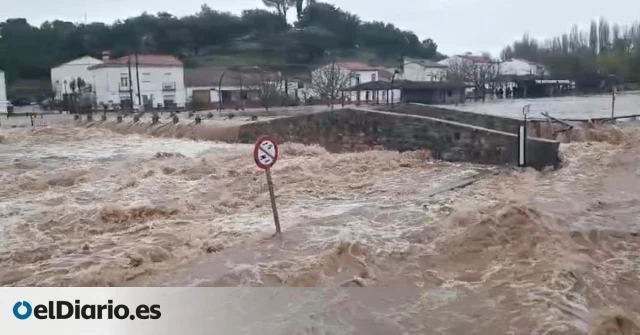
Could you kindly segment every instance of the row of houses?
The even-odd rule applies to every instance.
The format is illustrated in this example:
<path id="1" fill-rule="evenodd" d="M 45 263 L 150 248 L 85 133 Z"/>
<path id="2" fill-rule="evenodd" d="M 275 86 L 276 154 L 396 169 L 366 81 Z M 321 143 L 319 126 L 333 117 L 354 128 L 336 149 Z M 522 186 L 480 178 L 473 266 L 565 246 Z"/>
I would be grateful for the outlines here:
<path id="1" fill-rule="evenodd" d="M 542 77 L 549 75 L 549 71 L 544 65 L 526 60 L 516 59 L 511 59 L 503 61 L 496 61 L 487 56 L 476 56 L 468 54 L 466 55 L 458 55 L 452 56 L 438 62 L 422 59 L 404 58 L 402 75 L 405 80 L 431 82 L 447 80 L 447 74 L 452 66 L 473 67 L 491 69 L 492 74 L 497 78 L 504 79 L 511 77 L 515 78 L 520 77 Z"/>
<path id="2" fill-rule="evenodd" d="M 104 52 L 101 59 L 86 56 L 55 67 L 51 71 L 51 84 L 57 100 L 65 100 L 76 93 L 90 93 L 94 104 L 101 106 L 170 107 L 182 108 L 190 104 L 206 108 L 214 108 L 220 105 L 232 107 L 252 107 L 260 103 L 262 87 L 266 83 L 277 88 L 287 100 L 308 102 L 335 99 L 348 103 L 392 103 L 407 101 L 441 104 L 463 102 L 472 84 L 464 81 L 453 82 L 449 76 L 451 68 L 463 64 L 474 67 L 493 67 L 500 74 L 492 80 L 499 80 L 501 85 L 512 85 L 518 78 L 541 79 L 549 73 L 543 65 L 516 59 L 496 63 L 487 57 L 467 55 L 454 56 L 438 62 L 423 59 L 405 58 L 400 69 L 374 66 L 356 62 L 334 62 L 313 70 L 307 76 L 285 77 L 277 70 L 260 68 L 255 66 L 231 67 L 210 66 L 193 69 L 185 69 L 182 62 L 173 56 L 140 54 L 111 59 L 109 52 Z M 329 94 L 318 89 L 319 78 L 330 76 L 335 81 L 334 75 L 340 75 L 345 81 L 340 84 L 340 92 Z"/>
<path id="3" fill-rule="evenodd" d="M 181 61 L 170 55 L 132 55 L 111 59 L 107 51 L 100 59 L 87 56 L 67 62 L 51 69 L 51 84 L 56 100 L 64 101 L 80 93 L 91 93 L 94 103 L 100 106 L 184 107 L 190 103 L 206 107 L 215 107 L 221 104 L 235 106 L 242 104 L 248 107 L 260 100 L 261 85 L 268 84 L 274 86 L 292 101 L 322 99 L 321 94 L 314 90 L 312 82 L 317 71 L 312 72 L 309 76 L 286 78 L 279 71 L 260 68 L 255 66 L 235 67 L 210 66 L 193 69 L 185 69 Z M 364 83 L 382 80 L 389 81 L 393 75 L 389 70 L 360 63 L 334 63 L 332 67 L 348 72 L 349 82 L 344 86 L 353 86 Z M 388 92 L 369 91 L 357 92 L 347 92 L 336 98 L 365 101 L 384 100 L 388 99 Z"/>

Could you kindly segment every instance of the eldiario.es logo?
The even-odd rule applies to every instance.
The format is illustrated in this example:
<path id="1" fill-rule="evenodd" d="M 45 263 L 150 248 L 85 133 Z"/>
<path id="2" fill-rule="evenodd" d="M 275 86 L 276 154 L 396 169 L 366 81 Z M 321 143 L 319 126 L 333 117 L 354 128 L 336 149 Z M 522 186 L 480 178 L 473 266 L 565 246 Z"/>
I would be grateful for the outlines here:
<path id="1" fill-rule="evenodd" d="M 160 305 L 138 305 L 132 314 L 128 307 L 120 304 L 114 305 L 112 300 L 108 300 L 106 304 L 102 305 L 86 304 L 81 304 L 79 300 L 74 300 L 75 304 L 68 301 L 50 301 L 46 304 L 38 304 L 32 307 L 30 303 L 26 301 L 19 301 L 14 304 L 13 309 L 13 313 L 16 318 L 20 320 L 24 320 L 29 319 L 32 315 L 37 319 L 72 319 L 97 320 L 106 319 L 110 320 L 114 319 L 131 319 L 129 320 L 141 319 L 145 320 L 150 319 L 155 320 L 161 318 Z"/>

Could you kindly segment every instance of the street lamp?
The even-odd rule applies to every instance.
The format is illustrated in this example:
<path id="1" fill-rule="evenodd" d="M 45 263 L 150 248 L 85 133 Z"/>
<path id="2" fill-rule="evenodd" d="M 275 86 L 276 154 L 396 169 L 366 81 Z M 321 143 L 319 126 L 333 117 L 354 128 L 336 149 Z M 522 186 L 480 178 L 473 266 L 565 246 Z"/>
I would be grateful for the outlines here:
<path id="1" fill-rule="evenodd" d="M 222 81 L 225 75 L 229 70 L 234 71 L 239 71 L 244 67 L 240 66 L 234 66 L 232 67 L 226 68 L 221 75 L 219 79 L 218 88 L 218 101 L 219 103 L 218 110 L 220 114 L 222 110 L 223 99 L 222 96 Z M 242 89 L 242 73 L 239 73 L 240 79 L 240 99 L 242 108 L 244 111 L 244 107 L 242 99 L 243 90 Z"/>
<path id="2" fill-rule="evenodd" d="M 222 81 L 228 69 L 228 68 L 224 70 L 219 79 L 218 92 L 218 100 L 219 103 L 218 110 L 220 114 L 222 110 L 222 92 L 221 87 L 222 89 Z"/>
<path id="3" fill-rule="evenodd" d="M 399 70 L 396 69 L 393 74 L 391 80 L 391 109 L 393 109 L 394 103 L 394 90 L 395 92 L 394 84 L 396 75 L 400 74 Z M 387 93 L 387 98 L 389 95 L 387 91 Z"/>

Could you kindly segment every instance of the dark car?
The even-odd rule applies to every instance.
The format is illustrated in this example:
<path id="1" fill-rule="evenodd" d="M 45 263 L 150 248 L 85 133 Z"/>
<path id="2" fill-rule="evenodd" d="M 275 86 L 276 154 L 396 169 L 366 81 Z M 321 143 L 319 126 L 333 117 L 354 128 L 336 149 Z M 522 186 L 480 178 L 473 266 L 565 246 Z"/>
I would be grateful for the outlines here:
<path id="1" fill-rule="evenodd" d="M 27 106 L 31 104 L 31 100 L 27 98 L 18 98 L 11 101 L 14 107 L 15 106 L 21 107 L 22 106 Z"/>

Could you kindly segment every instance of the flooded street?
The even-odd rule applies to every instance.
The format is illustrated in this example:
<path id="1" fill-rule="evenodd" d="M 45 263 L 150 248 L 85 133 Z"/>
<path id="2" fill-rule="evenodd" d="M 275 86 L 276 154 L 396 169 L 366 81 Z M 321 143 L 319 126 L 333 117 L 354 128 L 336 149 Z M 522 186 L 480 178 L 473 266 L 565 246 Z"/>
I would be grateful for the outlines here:
<path id="1" fill-rule="evenodd" d="M 384 150 L 331 155 L 319 147 L 287 143 L 281 145 L 279 162 L 272 168 L 283 235 L 273 239 L 274 227 L 264 173 L 252 162 L 252 145 L 226 144 L 116 134 L 105 129 L 54 126 L 47 128 L 3 130 L 0 157 L 0 284 L 7 286 L 208 286 L 376 288 L 362 291 L 305 291 L 303 296 L 291 297 L 286 316 L 304 316 L 293 324 L 281 325 L 282 320 L 265 320 L 255 327 L 273 326 L 281 334 L 373 333 L 377 334 L 607 334 L 596 329 L 603 325 L 630 326 L 640 311 L 640 177 L 640 128 L 634 123 L 619 126 L 615 142 L 579 142 L 561 145 L 564 162 L 560 171 L 540 171 L 431 161 L 426 152 L 397 153 Z M 442 192 L 466 178 L 478 178 L 474 184 Z"/>
<path id="2" fill-rule="evenodd" d="M 464 111 L 522 119 L 522 111 L 525 106 L 530 105 L 530 109 L 529 118 L 545 118 L 541 113 L 545 112 L 558 119 L 571 120 L 587 120 L 593 118 L 606 118 L 611 117 L 612 99 L 611 93 L 603 95 L 598 95 L 577 97 L 573 96 L 552 98 L 524 99 L 487 99 L 486 102 L 471 102 L 456 106 L 440 106 L 446 108 L 452 108 Z M 615 116 L 637 115 L 640 114 L 640 92 L 634 91 L 617 93 L 615 103 Z"/>

